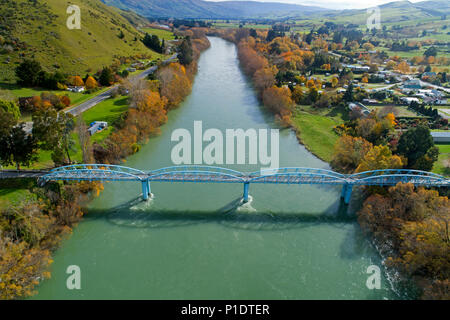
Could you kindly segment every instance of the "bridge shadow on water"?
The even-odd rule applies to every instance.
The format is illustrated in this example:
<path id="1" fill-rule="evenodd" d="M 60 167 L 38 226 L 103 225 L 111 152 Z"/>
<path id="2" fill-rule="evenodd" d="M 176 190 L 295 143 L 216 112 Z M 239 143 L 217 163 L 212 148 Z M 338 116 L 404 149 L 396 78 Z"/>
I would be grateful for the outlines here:
<path id="1" fill-rule="evenodd" d="M 307 228 L 315 225 L 324 224 L 334 224 L 338 227 L 343 224 L 353 223 L 357 220 L 355 216 L 347 213 L 347 206 L 341 201 L 337 213 L 335 204 L 326 210 L 321 214 L 314 214 L 305 212 L 292 213 L 294 212 L 285 213 L 263 212 L 257 211 L 251 207 L 251 202 L 243 205 L 241 198 L 235 199 L 223 207 L 215 211 L 185 210 L 169 210 L 152 208 L 152 200 L 144 202 L 139 198 L 135 198 L 130 201 L 113 208 L 103 209 L 89 209 L 89 213 L 84 220 L 97 219 L 105 219 L 110 223 L 121 227 L 140 228 L 169 228 L 180 227 L 199 224 L 216 223 L 226 227 L 245 230 L 266 231 L 296 229 Z"/>

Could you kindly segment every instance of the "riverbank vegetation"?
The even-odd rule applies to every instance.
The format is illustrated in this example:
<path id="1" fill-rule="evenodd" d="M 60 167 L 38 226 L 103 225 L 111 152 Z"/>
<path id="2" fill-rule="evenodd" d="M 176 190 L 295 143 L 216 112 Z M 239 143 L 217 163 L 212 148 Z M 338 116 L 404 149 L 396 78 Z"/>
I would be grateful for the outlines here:
<path id="1" fill-rule="evenodd" d="M 99 193 L 102 188 L 101 184 L 84 182 L 76 185 L 68 184 L 50 183 L 44 188 L 37 187 L 34 181 L 6 181 L 0 182 L 2 190 L 8 191 L 11 184 L 17 183 L 22 185 L 26 182 L 29 193 L 29 197 L 22 197 L 16 204 L 11 203 L 7 208 L 3 208 L 0 213 L 0 299 L 4 300 L 22 298 L 35 294 L 35 287 L 42 281 L 50 277 L 49 268 L 52 263 L 51 255 L 65 237 L 71 233 L 72 229 L 81 219 L 84 213 L 81 206 L 88 198 Z"/>

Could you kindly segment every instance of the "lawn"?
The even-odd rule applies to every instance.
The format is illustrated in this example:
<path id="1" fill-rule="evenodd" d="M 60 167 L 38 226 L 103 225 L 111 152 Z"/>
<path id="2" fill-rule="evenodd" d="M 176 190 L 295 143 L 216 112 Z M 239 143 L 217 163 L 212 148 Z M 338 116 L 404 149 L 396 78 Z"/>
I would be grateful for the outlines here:
<path id="1" fill-rule="evenodd" d="M 107 121 L 109 126 L 113 126 L 124 112 L 128 111 L 128 97 L 119 96 L 119 97 L 107 99 L 99 104 L 83 113 L 82 117 L 87 125 L 95 121 Z"/>
<path id="2" fill-rule="evenodd" d="M 173 40 L 175 39 L 175 35 L 170 31 L 156 28 L 142 28 L 142 31 L 151 35 L 155 35 L 159 37 L 160 39 L 169 40 Z"/>
<path id="3" fill-rule="evenodd" d="M 12 179 L 10 180 L 4 180 L 0 181 L 0 209 L 8 209 L 12 204 L 16 204 L 24 201 L 28 199 L 35 199 L 36 196 L 29 191 L 35 184 L 35 180 L 31 179 Z"/>
<path id="4" fill-rule="evenodd" d="M 435 164 L 433 171 L 435 173 L 450 176 L 450 144 L 437 144 L 438 149 L 439 147 L 440 154 L 438 160 Z"/>
<path id="5" fill-rule="evenodd" d="M 336 126 L 342 124 L 345 120 L 347 112 L 341 109 L 325 110 L 316 110 L 308 106 L 300 106 L 293 116 L 292 121 L 294 128 L 297 130 L 299 138 L 306 148 L 325 161 L 331 161 L 334 149 L 334 146 L 339 137 L 332 129 Z"/>

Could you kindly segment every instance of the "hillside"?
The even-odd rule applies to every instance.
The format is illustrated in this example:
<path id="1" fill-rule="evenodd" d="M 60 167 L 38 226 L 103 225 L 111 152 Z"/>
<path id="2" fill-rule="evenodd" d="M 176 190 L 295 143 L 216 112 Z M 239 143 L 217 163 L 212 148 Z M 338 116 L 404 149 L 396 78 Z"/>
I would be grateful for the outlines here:
<path id="1" fill-rule="evenodd" d="M 430 19 L 439 19 L 443 16 L 450 14 L 450 8 L 449 1 L 445 0 L 435 0 L 433 1 L 426 1 L 414 3 L 407 1 L 401 1 L 388 3 L 380 6 L 381 19 L 381 23 L 397 23 L 403 21 L 416 21 Z M 331 21 L 359 24 L 365 24 L 367 20 L 368 16 L 366 9 L 356 9 L 354 10 L 345 10 L 326 13 L 322 16 L 327 18 Z"/>
<path id="2" fill-rule="evenodd" d="M 133 56 L 139 54 L 155 55 L 157 54 L 147 49 L 139 40 L 142 36 L 127 19 L 133 20 L 134 13 L 121 12 L 115 8 L 107 6 L 99 0 L 79 0 L 75 3 L 81 8 L 81 30 L 69 30 L 65 24 L 69 16 L 66 12 L 67 8 L 73 1 L 63 0 L 39 0 L 35 1 L 25 0 L 0 0 L 0 82 L 14 82 L 14 67 L 24 58 L 33 58 L 41 62 L 47 71 L 54 71 L 59 69 L 66 73 L 77 73 L 83 75 L 87 72 L 96 71 L 104 66 L 111 64 L 114 56 Z"/>
<path id="3" fill-rule="evenodd" d="M 227 19 L 246 18 L 259 18 L 300 15 L 303 16 L 311 13 L 326 11 L 323 8 L 297 5 L 277 3 L 246 1 L 234 1 L 212 2 L 197 0 L 102 0 L 104 3 L 124 9 L 130 9 L 142 15 L 149 17 L 197 18 Z"/>

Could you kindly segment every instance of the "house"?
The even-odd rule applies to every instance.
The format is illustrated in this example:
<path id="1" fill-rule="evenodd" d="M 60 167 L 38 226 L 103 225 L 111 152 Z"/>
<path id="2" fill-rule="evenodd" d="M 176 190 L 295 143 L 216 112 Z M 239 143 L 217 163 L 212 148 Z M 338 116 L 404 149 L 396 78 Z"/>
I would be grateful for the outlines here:
<path id="1" fill-rule="evenodd" d="M 71 92 L 77 93 L 81 93 L 85 91 L 85 87 L 79 86 L 77 87 L 68 87 L 67 90 Z"/>
<path id="2" fill-rule="evenodd" d="M 449 101 L 445 98 L 427 97 L 423 101 L 429 104 L 438 105 L 446 105 L 448 102 Z"/>
<path id="3" fill-rule="evenodd" d="M 365 104 L 370 105 L 376 105 L 381 103 L 378 100 L 374 99 L 364 99 L 361 101 Z"/>
<path id="4" fill-rule="evenodd" d="M 403 97 L 399 99 L 401 100 L 400 101 L 404 103 L 405 104 L 409 105 L 413 102 L 421 103 L 420 102 L 418 98 L 410 97 Z"/>
<path id="5" fill-rule="evenodd" d="M 421 79 L 423 79 L 427 77 L 429 78 L 434 77 L 436 77 L 437 73 L 436 75 L 436 72 L 424 72 L 421 77 Z"/>
<path id="6" fill-rule="evenodd" d="M 447 132 L 431 132 L 431 136 L 432 136 L 435 143 L 450 143 L 450 131 L 445 131 Z"/>
<path id="7" fill-rule="evenodd" d="M 403 87 L 405 89 L 413 89 L 418 90 L 422 88 L 422 86 L 420 80 L 408 80 L 404 82 Z"/>
<path id="8" fill-rule="evenodd" d="M 91 136 L 97 133 L 102 131 L 108 127 L 108 123 L 106 122 L 97 121 L 90 124 L 90 128 L 88 130 Z"/>
<path id="9" fill-rule="evenodd" d="M 368 116 L 371 112 L 366 106 L 358 102 L 351 102 L 353 103 L 349 103 L 349 109 L 353 111 L 355 108 L 359 108 L 364 116 Z"/>
<path id="10" fill-rule="evenodd" d="M 348 68 L 353 72 L 361 73 L 368 72 L 370 71 L 370 67 L 366 66 L 348 65 L 343 65 L 343 67 Z"/>

